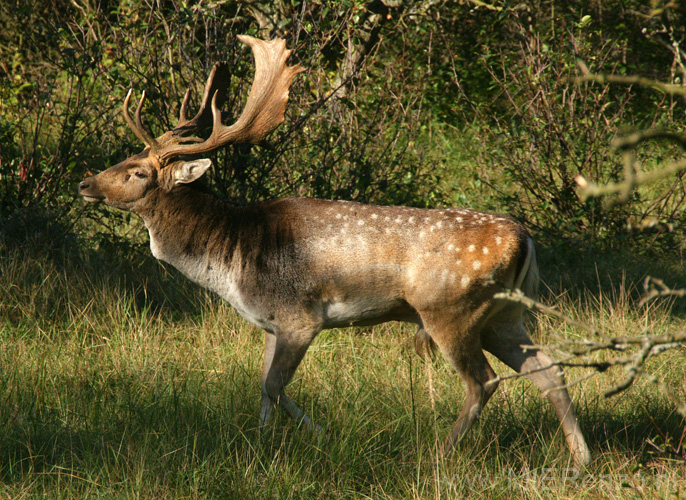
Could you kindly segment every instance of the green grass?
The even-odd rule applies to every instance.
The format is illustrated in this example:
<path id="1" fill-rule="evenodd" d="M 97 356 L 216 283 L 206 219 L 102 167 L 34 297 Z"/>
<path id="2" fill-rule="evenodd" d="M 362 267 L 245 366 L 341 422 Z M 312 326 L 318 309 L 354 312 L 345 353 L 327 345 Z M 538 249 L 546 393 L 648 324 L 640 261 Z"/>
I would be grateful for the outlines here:
<path id="1" fill-rule="evenodd" d="M 325 439 L 303 432 L 281 412 L 263 439 L 257 429 L 260 401 L 259 379 L 264 335 L 238 317 L 229 306 L 139 253 L 90 252 L 52 237 L 0 246 L 0 498 L 120 498 L 125 499 L 256 498 L 301 499 L 390 498 L 680 498 L 686 496 L 685 424 L 668 399 L 646 380 L 609 401 L 601 394 L 624 376 L 616 369 L 575 385 L 572 391 L 594 459 L 587 471 L 575 469 L 550 406 L 526 380 L 506 380 L 484 411 L 482 419 L 455 453 L 445 460 L 436 453 L 459 411 L 463 395 L 461 381 L 442 359 L 431 362 L 420 361 L 410 346 L 414 328 L 393 323 L 367 329 L 325 331 L 317 338 L 289 387 L 289 394 L 328 431 Z M 645 329 L 661 332 L 685 329 L 686 319 L 665 306 L 636 310 L 630 285 L 571 295 L 549 294 L 548 300 L 570 315 L 614 334 L 639 334 Z M 683 347 L 652 360 L 649 370 L 684 398 L 686 369 Z M 533 333 L 543 343 L 581 336 L 581 331 L 552 318 L 540 317 Z M 577 370 L 567 373 L 571 381 L 588 372 Z M 510 373 L 500 363 L 493 362 L 498 374 Z"/>

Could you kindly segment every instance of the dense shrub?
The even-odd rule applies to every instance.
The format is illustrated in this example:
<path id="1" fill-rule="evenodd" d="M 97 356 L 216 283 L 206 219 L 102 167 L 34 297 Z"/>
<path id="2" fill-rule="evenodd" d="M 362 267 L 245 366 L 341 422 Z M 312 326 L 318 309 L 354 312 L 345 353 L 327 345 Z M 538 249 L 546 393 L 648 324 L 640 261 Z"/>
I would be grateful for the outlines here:
<path id="1" fill-rule="evenodd" d="M 599 238 L 616 235 L 625 229 L 627 220 L 663 219 L 679 223 L 686 197 L 681 176 L 658 188 L 637 191 L 630 203 L 607 212 L 595 202 L 582 200 L 573 178 L 579 174 L 602 183 L 623 176 L 621 158 L 607 146 L 617 130 L 662 123 L 678 124 L 684 105 L 646 90 L 571 83 L 577 57 L 597 71 L 641 74 L 674 82 L 679 75 L 678 45 L 684 36 L 683 11 L 656 3 L 663 11 L 648 10 L 639 2 L 525 2 L 517 5 L 456 2 L 337 1 L 333 2 L 150 2 L 115 0 L 93 2 L 17 0 L 0 4 L 0 69 L 2 112 L 0 119 L 0 220 L 23 207 L 47 206 L 60 215 L 72 209 L 76 183 L 87 172 L 101 170 L 142 149 L 118 113 L 127 90 L 146 91 L 145 122 L 155 135 L 173 127 L 183 93 L 191 87 L 195 105 L 212 63 L 227 60 L 234 73 L 225 110 L 234 119 L 240 112 L 253 70 L 249 51 L 236 41 L 235 33 L 285 37 L 295 60 L 308 69 L 294 84 L 285 125 L 270 137 L 271 148 L 234 147 L 216 154 L 210 181 L 220 194 L 239 202 L 296 194 L 431 207 L 459 203 L 511 212 L 537 230 Z M 640 152 L 646 169 L 675 153 L 655 145 Z M 89 207 L 89 214 L 107 224 L 99 208 Z"/>

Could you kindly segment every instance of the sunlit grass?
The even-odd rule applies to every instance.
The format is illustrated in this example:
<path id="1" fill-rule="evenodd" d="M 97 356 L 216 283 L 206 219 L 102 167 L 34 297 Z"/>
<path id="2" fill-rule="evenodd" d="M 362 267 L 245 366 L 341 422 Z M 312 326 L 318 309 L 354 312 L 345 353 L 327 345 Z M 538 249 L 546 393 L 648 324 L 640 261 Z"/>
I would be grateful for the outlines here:
<path id="1" fill-rule="evenodd" d="M 107 259 L 82 251 L 55 256 L 45 251 L 2 247 L 0 319 L 0 495 L 11 498 L 334 498 L 548 498 L 661 497 L 686 494 L 686 469 L 683 461 L 685 423 L 655 386 L 644 379 L 627 392 L 608 400 L 601 394 L 624 376 L 614 369 L 574 386 L 572 391 L 594 459 L 588 471 L 575 468 L 551 407 L 525 379 L 504 381 L 471 434 L 449 458 L 442 458 L 436 451 L 458 414 L 463 396 L 462 382 L 443 360 L 422 362 L 411 349 L 412 326 L 390 324 L 368 329 L 324 331 L 315 341 L 287 391 L 327 432 L 326 437 L 309 435 L 280 413 L 262 439 L 257 428 L 260 400 L 259 381 L 263 344 L 263 334 L 240 319 L 230 307 L 157 264 L 137 256 Z M 549 297 L 565 313 L 610 334 L 635 335 L 647 330 L 665 332 L 684 328 L 686 321 L 667 307 L 636 308 L 631 291 L 619 284 L 614 291 Z M 684 398 L 686 371 L 683 349 L 664 354 L 651 363 L 651 371 Z M 581 331 L 550 317 L 540 317 L 534 329 L 535 340 L 548 344 L 583 335 Z M 567 379 L 576 380 L 588 372 L 570 369 Z M 510 373 L 494 360 L 497 373 Z"/>

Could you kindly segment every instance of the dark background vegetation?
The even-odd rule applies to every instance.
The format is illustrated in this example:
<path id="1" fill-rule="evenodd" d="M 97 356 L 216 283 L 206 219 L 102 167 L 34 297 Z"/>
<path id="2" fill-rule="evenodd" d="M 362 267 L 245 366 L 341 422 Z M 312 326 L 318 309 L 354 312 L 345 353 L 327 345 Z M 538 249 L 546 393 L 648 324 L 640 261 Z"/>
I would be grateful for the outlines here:
<path id="1" fill-rule="evenodd" d="M 193 87 L 195 100 L 214 61 L 228 60 L 234 74 L 228 106 L 237 117 L 249 83 L 252 60 L 234 36 L 240 32 L 262 37 L 283 36 L 294 51 L 292 58 L 308 69 L 295 83 L 285 125 L 271 137 L 272 150 L 235 147 L 218 154 L 210 181 L 221 195 L 242 203 L 292 194 L 428 207 L 460 205 L 512 213 L 533 230 L 546 247 L 572 241 L 586 249 L 637 247 L 641 250 L 682 251 L 682 231 L 663 231 L 682 224 L 685 193 L 682 174 L 657 187 L 637 191 L 628 203 L 607 212 L 596 200 L 582 201 L 573 179 L 578 174 L 598 182 L 617 180 L 623 172 L 619 155 L 608 147 L 617 132 L 657 125 L 679 129 L 684 119 L 684 103 L 649 88 L 570 83 L 579 57 L 595 72 L 642 75 L 664 81 L 681 82 L 682 54 L 674 49 L 684 36 L 684 7 L 623 1 L 503 2 L 487 6 L 467 1 L 208 2 L 23 0 L 2 2 L 0 13 L 4 28 L 0 34 L 0 224 L 39 210 L 62 222 L 84 215 L 74 187 L 87 173 L 99 171 L 142 149 L 119 116 L 124 95 L 130 87 L 149 96 L 144 118 L 157 135 L 172 127 L 185 88 Z M 88 240 L 97 243 L 128 215 L 93 207 L 84 213 L 100 227 Z M 678 152 L 654 144 L 640 152 L 646 165 L 657 164 Z M 627 222 L 637 228 L 647 220 L 659 231 L 627 234 Z"/>
<path id="2" fill-rule="evenodd" d="M 57 0 L 3 1 L 0 12 L 4 28 L 0 34 L 0 144 L 0 221 L 6 221 L 19 211 L 40 208 L 61 221 L 82 207 L 75 199 L 75 186 L 86 173 L 99 171 L 142 149 L 118 115 L 126 90 L 147 91 L 146 121 L 157 135 L 173 126 L 184 89 L 192 87 L 196 98 L 214 61 L 228 60 L 234 73 L 228 106 L 237 117 L 250 81 L 251 56 L 234 38 L 240 32 L 262 37 L 283 36 L 294 51 L 293 59 L 307 68 L 294 87 L 286 124 L 271 138 L 272 150 L 236 147 L 218 155 L 211 182 L 222 195 L 242 203 L 289 194 L 430 207 L 460 205 L 511 212 L 544 239 L 572 238 L 587 246 L 624 244 L 627 221 L 635 227 L 648 218 L 674 226 L 683 222 L 684 187 L 682 174 L 656 189 L 637 191 L 630 202 L 607 212 L 595 200 L 581 201 L 573 178 L 579 174 L 598 182 L 617 180 L 622 174 L 621 160 L 608 144 L 617 132 L 657 125 L 678 129 L 683 124 L 684 104 L 650 88 L 570 83 L 579 58 L 595 72 L 641 75 L 664 81 L 682 81 L 681 53 L 675 50 L 684 35 L 684 7 L 635 1 L 502 2 L 489 5 L 471 1 L 199 2 Z M 662 249 L 681 249 L 682 237 L 674 233 L 638 238 Z M 677 152 L 658 145 L 642 150 L 644 162 L 656 164 Z M 93 208 L 86 215 L 105 225 L 103 212 Z"/>

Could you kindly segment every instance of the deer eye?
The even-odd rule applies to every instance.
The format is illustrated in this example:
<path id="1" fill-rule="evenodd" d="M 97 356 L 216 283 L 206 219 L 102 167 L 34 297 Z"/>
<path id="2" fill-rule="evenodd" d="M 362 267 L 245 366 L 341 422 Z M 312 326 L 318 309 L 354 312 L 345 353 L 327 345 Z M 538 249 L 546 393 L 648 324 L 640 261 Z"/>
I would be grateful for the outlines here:
<path id="1" fill-rule="evenodd" d="M 147 174 L 144 174 L 146 173 L 140 171 L 136 171 L 135 173 L 134 171 L 134 175 L 139 178 L 143 179 L 147 178 Z"/>

